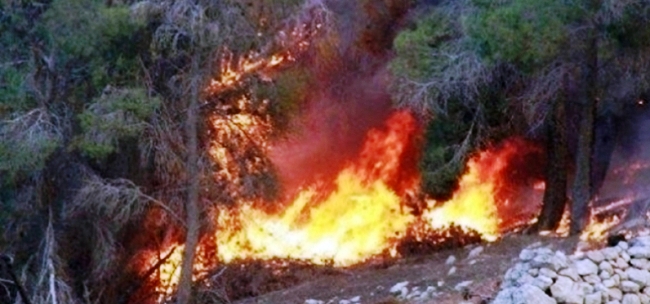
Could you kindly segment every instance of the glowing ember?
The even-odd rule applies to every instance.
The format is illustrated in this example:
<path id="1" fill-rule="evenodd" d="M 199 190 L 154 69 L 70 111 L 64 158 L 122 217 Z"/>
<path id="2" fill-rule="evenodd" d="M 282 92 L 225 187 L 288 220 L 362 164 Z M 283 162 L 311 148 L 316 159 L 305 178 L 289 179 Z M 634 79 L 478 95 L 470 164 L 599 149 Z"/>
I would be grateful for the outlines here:
<path id="1" fill-rule="evenodd" d="M 560 236 L 565 237 L 569 235 L 570 223 L 570 212 L 568 207 L 566 207 L 563 212 L 561 220 L 559 225 L 555 232 L 556 235 Z M 542 235 L 544 234 L 543 232 Z"/>
<path id="2" fill-rule="evenodd" d="M 587 226 L 581 234 L 579 238 L 583 241 L 588 241 L 597 242 L 605 240 L 607 238 L 609 230 L 620 222 L 620 218 L 615 215 L 608 217 L 603 220 L 599 220 L 594 214 L 590 218 Z"/>

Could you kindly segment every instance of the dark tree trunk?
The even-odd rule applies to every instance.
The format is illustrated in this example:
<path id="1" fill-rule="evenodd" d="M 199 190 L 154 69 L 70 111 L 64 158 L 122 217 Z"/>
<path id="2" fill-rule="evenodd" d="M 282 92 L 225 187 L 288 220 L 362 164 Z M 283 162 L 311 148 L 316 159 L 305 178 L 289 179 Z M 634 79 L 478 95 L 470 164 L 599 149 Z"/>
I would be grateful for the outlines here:
<path id="1" fill-rule="evenodd" d="M 592 183 L 591 196 L 593 197 L 597 195 L 604 182 L 607 175 L 613 153 L 616 146 L 616 140 L 617 128 L 614 115 L 610 110 L 604 110 L 603 113 L 599 113 L 596 118 L 594 124 L 594 138 L 592 156 L 592 170 L 591 168 Z"/>
<path id="2" fill-rule="evenodd" d="M 566 130 L 566 114 L 565 104 L 566 100 L 564 96 L 554 103 L 552 116 L 547 125 L 547 151 L 546 184 L 542 209 L 538 219 L 538 223 L 535 230 L 555 230 L 559 226 L 567 200 L 566 194 L 567 186 L 567 153 Z"/>
<path id="3" fill-rule="evenodd" d="M 200 85 L 199 77 L 200 69 L 199 56 L 196 54 L 192 60 L 191 89 L 191 94 L 187 114 L 186 129 L 188 141 L 187 148 L 188 146 L 187 169 L 188 177 L 187 201 L 185 206 L 186 216 L 186 238 L 181 271 L 181 275 L 179 281 L 177 296 L 177 304 L 185 304 L 190 303 L 191 298 L 192 278 L 196 247 L 199 240 L 200 225 L 199 192 L 199 172 L 198 163 L 199 159 L 198 146 L 199 99 Z"/>
<path id="4" fill-rule="evenodd" d="M 582 81 L 584 87 L 581 94 L 581 119 L 579 127 L 579 134 L 576 158 L 576 170 L 572 193 L 571 216 L 570 234 L 573 235 L 579 234 L 585 228 L 589 215 L 589 203 L 591 199 L 592 181 L 592 162 L 594 126 L 597 106 L 598 49 L 598 42 L 595 29 L 591 29 L 586 46 L 586 53 L 587 57 L 582 69 L 583 73 Z"/>

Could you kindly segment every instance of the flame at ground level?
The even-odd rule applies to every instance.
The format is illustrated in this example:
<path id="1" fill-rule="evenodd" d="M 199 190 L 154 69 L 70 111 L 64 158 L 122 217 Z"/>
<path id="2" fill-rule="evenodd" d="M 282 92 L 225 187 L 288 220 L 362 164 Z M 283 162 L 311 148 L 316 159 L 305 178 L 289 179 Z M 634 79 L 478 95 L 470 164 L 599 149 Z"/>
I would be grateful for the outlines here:
<path id="1" fill-rule="evenodd" d="M 255 209 L 249 204 L 220 217 L 220 230 L 217 234 L 217 246 L 220 259 L 225 262 L 242 258 L 264 259 L 283 258 L 309 260 L 315 264 L 332 263 L 337 266 L 345 266 L 357 263 L 382 252 L 390 245 L 392 239 L 397 239 L 403 234 L 414 219 L 404 208 L 400 208 L 400 198 L 381 181 L 375 181 L 367 186 L 350 170 L 344 170 L 338 177 L 335 183 L 336 190 L 321 202 L 314 204 L 317 192 L 311 188 L 301 192 L 296 200 L 285 210 L 277 214 L 270 214 L 263 210 Z M 238 229 L 230 229 L 227 223 L 236 221 Z"/>
<path id="2" fill-rule="evenodd" d="M 416 200 L 420 180 L 416 170 L 412 170 L 414 176 L 405 176 L 399 165 L 412 150 L 408 148 L 416 143 L 421 131 L 416 121 L 407 111 L 397 111 L 388 119 L 383 127 L 371 130 L 358 158 L 341 171 L 330 186 L 325 183 L 308 186 L 291 201 L 283 204 L 281 210 L 270 211 L 251 202 L 243 202 L 233 208 L 224 208 L 219 211 L 216 235 L 209 239 L 216 248 L 214 259 L 226 263 L 239 259 L 269 260 L 278 258 L 306 260 L 315 264 L 332 264 L 336 266 L 347 266 L 360 263 L 378 255 L 397 256 L 397 246 L 410 228 L 425 226 L 424 230 L 441 231 L 454 227 L 476 232 L 486 241 L 495 241 L 507 226 L 501 218 L 512 198 L 504 194 L 505 180 L 511 172 L 510 159 L 528 145 L 524 140 L 511 140 L 500 146 L 477 154 L 468 163 L 468 171 L 461 177 L 458 190 L 448 202 L 426 200 L 425 209 L 416 217 L 406 201 Z M 179 265 L 183 247 L 179 246 L 170 258 L 160 276 L 161 286 L 175 285 L 180 270 L 168 265 Z M 204 266 L 197 266 L 196 272 L 200 272 Z M 539 181 L 529 187 L 534 189 Z"/>

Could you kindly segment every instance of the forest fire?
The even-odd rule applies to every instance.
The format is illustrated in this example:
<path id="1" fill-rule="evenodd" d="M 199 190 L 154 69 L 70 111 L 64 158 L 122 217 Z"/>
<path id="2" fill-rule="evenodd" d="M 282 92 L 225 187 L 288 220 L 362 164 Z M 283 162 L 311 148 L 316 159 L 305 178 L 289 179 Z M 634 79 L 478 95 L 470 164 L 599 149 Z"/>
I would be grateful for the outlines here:
<path id="1" fill-rule="evenodd" d="M 414 238 L 425 243 L 433 233 L 449 238 L 471 238 L 477 235 L 484 241 L 495 241 L 507 231 L 529 224 L 538 213 L 545 185 L 541 168 L 543 151 L 533 143 L 514 137 L 473 155 L 466 163 L 466 169 L 458 181 L 458 187 L 449 200 L 443 201 L 425 197 L 420 188 L 420 175 L 417 165 L 423 132 L 421 124 L 408 110 L 392 110 L 382 124 L 367 129 L 363 143 L 353 157 L 331 177 L 315 177 L 286 197 L 270 202 L 259 199 L 241 198 L 229 207 L 215 206 L 214 235 L 204 237 L 199 247 L 199 262 L 195 264 L 194 279 L 198 278 L 214 265 L 251 261 L 303 261 L 313 265 L 331 265 L 335 267 L 348 267 L 381 258 L 400 258 L 400 245 Z M 256 103 L 244 93 L 234 103 L 216 106 L 208 119 L 211 125 L 209 153 L 217 167 L 213 178 L 224 181 L 230 193 L 242 193 L 250 182 L 240 178 L 248 174 L 262 174 L 268 164 L 256 153 L 267 154 L 274 144 L 268 137 L 272 126 L 264 112 L 269 100 Z M 206 95 L 214 95 L 239 86 L 250 76 L 258 76 L 265 82 L 265 75 L 286 63 L 295 62 L 297 54 L 307 50 L 309 40 L 321 26 L 317 21 L 313 31 L 301 26 L 301 31 L 291 31 L 287 49 L 271 54 L 250 53 L 239 59 L 227 50 L 222 58 L 220 73 L 205 90 Z M 174 244 L 168 246 L 169 257 L 159 270 L 159 293 L 169 295 L 178 281 L 183 245 Z M 592 218 L 584 237 L 601 237 L 619 218 Z M 231 149 L 254 151 L 256 157 L 241 161 L 232 156 Z M 567 212 L 559 233 L 564 233 L 568 217 Z M 309 166 L 296 169 L 312 173 Z M 461 235 L 450 233 L 460 229 Z"/>
<path id="2" fill-rule="evenodd" d="M 389 186 L 398 172 L 400 160 L 407 146 L 417 130 L 416 121 L 406 112 L 396 112 L 386 123 L 386 130 L 371 130 L 359 159 L 340 172 L 332 187 L 317 184 L 309 186 L 298 194 L 292 202 L 284 203 L 287 207 L 279 213 L 269 213 L 262 209 L 256 209 L 253 204 L 246 204 L 234 210 L 223 210 L 219 219 L 217 238 L 217 246 L 220 259 L 226 262 L 244 258 L 261 259 L 281 258 L 307 260 L 317 264 L 332 262 L 335 266 L 346 266 L 361 262 L 370 257 L 379 254 L 394 245 L 394 240 L 404 233 L 414 218 L 401 203 L 402 198 L 395 194 L 416 189 L 394 189 Z"/>
<path id="3" fill-rule="evenodd" d="M 281 204 L 284 208 L 270 211 L 252 202 L 242 202 L 233 208 L 222 208 L 219 212 L 216 235 L 209 239 L 217 244 L 202 244 L 216 249 L 215 262 L 229 263 L 238 260 L 267 260 L 282 259 L 307 261 L 315 265 L 331 264 L 340 268 L 361 263 L 379 255 L 397 257 L 396 248 L 409 230 L 423 223 L 426 228 L 418 233 L 443 232 L 454 227 L 472 233 L 478 233 L 485 241 L 494 241 L 514 222 L 531 218 L 503 220 L 505 204 L 516 198 L 503 195 L 510 159 L 527 147 L 523 140 L 511 140 L 498 147 L 477 154 L 468 162 L 468 171 L 461 177 L 459 187 L 451 200 L 444 202 L 426 201 L 426 209 L 417 217 L 406 202 L 419 192 L 419 177 L 417 173 L 405 178 L 400 167 L 402 160 L 414 155 L 406 155 L 410 146 L 416 144 L 421 131 L 416 121 L 408 111 L 396 111 L 388 118 L 383 127 L 370 130 L 358 158 L 339 173 L 331 186 L 324 182 L 307 186 L 290 201 Z M 161 287 L 176 284 L 179 271 L 174 265 L 179 265 L 182 249 L 180 245 L 166 263 L 160 277 Z M 197 274 L 206 268 L 200 263 L 195 269 Z M 399 183 L 397 178 L 409 181 Z"/>

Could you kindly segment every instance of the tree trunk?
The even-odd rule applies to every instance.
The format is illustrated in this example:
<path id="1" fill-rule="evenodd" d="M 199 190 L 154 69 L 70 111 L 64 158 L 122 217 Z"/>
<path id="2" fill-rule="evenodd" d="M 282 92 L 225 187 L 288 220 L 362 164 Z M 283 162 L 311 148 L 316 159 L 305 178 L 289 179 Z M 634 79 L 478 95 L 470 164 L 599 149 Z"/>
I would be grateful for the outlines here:
<path id="1" fill-rule="evenodd" d="M 539 216 L 537 225 L 535 230 L 555 230 L 559 226 L 567 201 L 566 193 L 567 189 L 567 153 L 566 130 L 565 95 L 554 102 L 552 115 L 547 127 L 547 150 L 546 183 L 545 193 L 544 193 L 542 210 Z"/>
<path id="2" fill-rule="evenodd" d="M 190 302 L 191 296 L 193 266 L 196 248 L 199 238 L 200 223 L 198 202 L 199 194 L 198 157 L 198 134 L 197 136 L 199 94 L 200 76 L 199 55 L 194 55 L 192 61 L 191 76 L 191 94 L 189 104 L 187 110 L 186 133 L 188 140 L 187 172 L 188 176 L 187 201 L 185 206 L 187 231 L 180 278 L 178 287 L 177 298 L 177 304 L 186 304 Z"/>
<path id="3" fill-rule="evenodd" d="M 589 203 L 591 199 L 592 179 L 591 169 L 592 165 L 593 138 L 594 132 L 594 124 L 597 105 L 598 49 L 598 42 L 595 29 L 591 29 L 586 46 L 586 62 L 583 66 L 583 79 L 582 100 L 581 104 L 582 108 L 581 119 L 579 127 L 579 136 L 576 157 L 576 172 L 573 187 L 572 196 L 571 217 L 570 234 L 573 235 L 579 234 L 585 228 L 589 215 Z"/>

